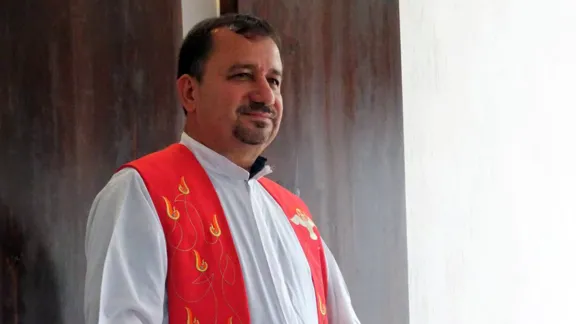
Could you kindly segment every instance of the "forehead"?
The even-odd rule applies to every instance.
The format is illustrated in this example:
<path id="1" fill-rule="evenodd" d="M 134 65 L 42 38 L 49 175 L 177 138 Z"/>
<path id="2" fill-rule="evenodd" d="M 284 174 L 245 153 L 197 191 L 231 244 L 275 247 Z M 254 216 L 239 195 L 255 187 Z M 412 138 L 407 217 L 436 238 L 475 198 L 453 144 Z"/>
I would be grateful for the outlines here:
<path id="1" fill-rule="evenodd" d="M 282 63 L 280 53 L 278 47 L 272 38 L 260 36 L 248 37 L 238 34 L 225 28 L 221 28 L 212 31 L 212 51 L 208 60 L 218 65 L 228 65 L 240 63 L 245 64 L 252 64 L 266 70 L 273 69 L 282 71 Z"/>

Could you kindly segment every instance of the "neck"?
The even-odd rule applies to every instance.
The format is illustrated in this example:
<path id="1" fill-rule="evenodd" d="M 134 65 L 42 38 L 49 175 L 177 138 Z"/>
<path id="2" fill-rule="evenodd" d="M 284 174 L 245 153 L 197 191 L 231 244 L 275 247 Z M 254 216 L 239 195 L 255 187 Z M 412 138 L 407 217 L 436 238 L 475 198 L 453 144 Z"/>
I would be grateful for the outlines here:
<path id="1" fill-rule="evenodd" d="M 185 131 L 187 135 L 217 153 L 225 157 L 237 165 L 249 171 L 256 160 L 261 153 L 256 147 L 242 143 L 233 147 L 230 147 L 223 144 L 208 137 L 203 137 L 187 128 Z"/>

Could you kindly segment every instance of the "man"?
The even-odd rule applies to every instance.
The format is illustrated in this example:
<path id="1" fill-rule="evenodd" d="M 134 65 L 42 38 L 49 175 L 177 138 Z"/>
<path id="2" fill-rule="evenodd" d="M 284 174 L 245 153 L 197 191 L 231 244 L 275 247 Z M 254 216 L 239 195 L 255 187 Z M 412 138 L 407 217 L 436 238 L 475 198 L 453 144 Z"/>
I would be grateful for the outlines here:
<path id="1" fill-rule="evenodd" d="M 322 240 L 303 202 L 283 188 L 264 177 L 272 171 L 261 154 L 276 136 L 282 119 L 283 108 L 281 92 L 282 66 L 277 35 L 266 21 L 247 15 L 231 15 L 202 21 L 188 33 L 180 50 L 178 69 L 177 89 L 187 119 L 180 143 L 122 166 L 95 199 L 88 218 L 86 244 L 87 268 L 85 294 L 85 315 L 87 324 L 152 323 L 243 323 L 272 324 L 359 323 L 352 306 L 346 286 L 334 258 Z"/>

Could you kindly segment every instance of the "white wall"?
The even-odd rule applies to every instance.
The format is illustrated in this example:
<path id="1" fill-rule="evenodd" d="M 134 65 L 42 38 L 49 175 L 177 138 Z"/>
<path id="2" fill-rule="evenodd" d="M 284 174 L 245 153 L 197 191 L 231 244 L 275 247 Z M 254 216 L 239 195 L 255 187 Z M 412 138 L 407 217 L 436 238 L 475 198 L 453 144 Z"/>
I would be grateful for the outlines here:
<path id="1" fill-rule="evenodd" d="M 217 16 L 219 12 L 219 0 L 181 0 L 182 4 L 183 32 L 183 36 L 186 36 L 186 33 L 197 23 L 202 20 L 206 18 Z"/>
<path id="2" fill-rule="evenodd" d="M 410 308 L 411 324 L 445 324 L 576 323 L 576 93 L 576 3 L 572 0 L 475 0 L 400 0 L 404 106 Z"/>

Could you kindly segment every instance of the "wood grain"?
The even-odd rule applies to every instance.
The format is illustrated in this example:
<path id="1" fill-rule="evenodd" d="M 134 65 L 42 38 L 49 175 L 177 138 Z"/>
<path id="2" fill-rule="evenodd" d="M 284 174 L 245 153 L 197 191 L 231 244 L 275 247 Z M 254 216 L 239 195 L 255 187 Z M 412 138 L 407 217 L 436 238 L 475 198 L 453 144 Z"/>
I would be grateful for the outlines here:
<path id="1" fill-rule="evenodd" d="M 239 0 L 239 12 L 256 14 L 269 20 L 282 33 L 285 70 L 283 89 L 285 115 L 279 137 L 266 154 L 275 166 L 274 178 L 300 195 L 309 204 L 324 238 L 338 260 L 349 287 L 356 310 L 363 323 L 407 324 L 408 320 L 407 254 L 406 239 L 401 84 L 399 17 L 397 1 L 370 0 L 359 1 L 349 0 Z"/>
<path id="2" fill-rule="evenodd" d="M 179 1 L 73 0 L 5 0 L 0 3 L 0 105 L 0 263 L 0 291 L 2 296 L 0 322 L 8 324 L 31 323 L 83 323 L 83 302 L 85 263 L 84 240 L 87 215 L 93 198 L 121 163 L 157 149 L 177 139 L 182 120 L 174 88 L 177 49 L 182 36 L 180 5 Z"/>
<path id="3" fill-rule="evenodd" d="M 237 13 L 238 11 L 238 1 L 236 0 L 220 0 L 219 3 L 220 14 L 225 15 L 223 14 L 233 13 Z"/>

